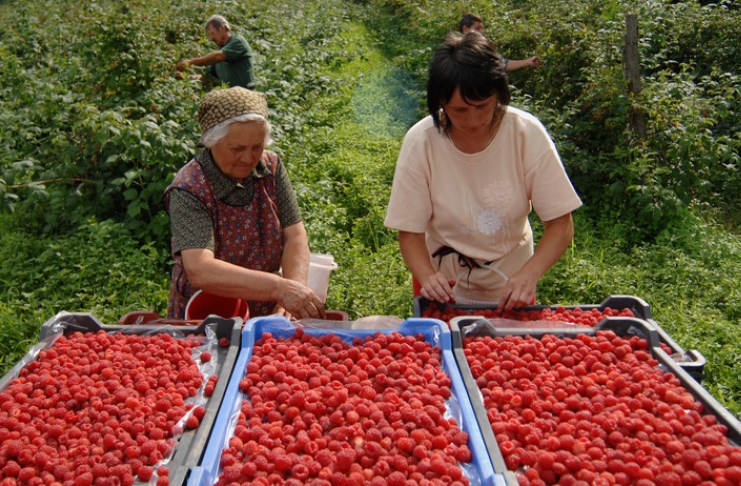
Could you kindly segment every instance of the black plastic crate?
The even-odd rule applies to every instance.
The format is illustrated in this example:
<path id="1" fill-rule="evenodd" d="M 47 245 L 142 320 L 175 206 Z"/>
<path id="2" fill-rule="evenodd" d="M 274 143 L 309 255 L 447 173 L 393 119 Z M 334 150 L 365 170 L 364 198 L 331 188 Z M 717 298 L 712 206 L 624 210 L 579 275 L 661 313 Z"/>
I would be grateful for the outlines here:
<path id="1" fill-rule="evenodd" d="M 58 336 L 75 332 L 92 333 L 103 331 L 107 333 L 138 334 L 150 334 L 167 333 L 175 336 L 202 335 L 213 332 L 213 338 L 216 342 L 212 349 L 213 373 L 219 376 L 212 395 L 202 405 L 206 412 L 198 427 L 191 430 L 186 429 L 179 437 L 170 460 L 167 464 L 170 471 L 170 485 L 184 484 L 191 468 L 199 465 L 209 439 L 235 363 L 240 349 L 242 325 L 242 320 L 238 318 L 226 319 L 211 315 L 196 326 L 166 325 L 104 325 L 91 314 L 61 312 L 42 325 L 39 341 L 23 359 L 0 380 L 0 390 L 4 390 L 26 364 L 34 360 L 38 352 L 51 346 Z M 229 340 L 229 345 L 224 348 L 217 342 L 223 338 Z"/>
<path id="2" fill-rule="evenodd" d="M 646 321 L 656 329 L 661 342 L 670 348 L 670 354 L 675 361 L 697 381 L 702 382 L 706 361 L 705 357 L 697 350 L 684 350 L 653 318 L 651 309 L 648 303 L 639 297 L 626 295 L 614 295 L 607 298 L 598 304 L 559 306 L 536 305 L 528 306 L 517 310 L 528 311 L 536 311 L 546 309 L 555 310 L 558 306 L 570 310 L 578 308 L 584 311 L 590 311 L 595 309 L 601 312 L 608 308 L 619 310 L 629 309 L 635 317 Z M 465 313 L 470 316 L 475 316 L 476 311 L 487 310 L 496 310 L 496 305 L 487 306 L 483 305 L 443 304 L 430 301 L 423 297 L 419 296 L 414 298 L 413 313 L 414 317 L 422 317 L 424 313 L 431 305 L 435 305 L 457 310 Z"/>
<path id="3" fill-rule="evenodd" d="M 609 330 L 622 337 L 639 336 L 647 341 L 651 355 L 659 362 L 659 366 L 664 370 L 675 375 L 682 385 L 704 408 L 704 413 L 714 415 L 719 423 L 727 426 L 729 443 L 734 446 L 741 446 L 741 424 L 736 417 L 725 408 L 667 353 L 660 346 L 661 338 L 657 330 L 643 319 L 624 317 L 610 317 L 592 328 L 581 327 L 557 328 L 531 328 L 521 327 L 513 328 L 497 327 L 485 319 L 475 316 L 462 316 L 453 319 L 450 323 L 454 354 L 468 391 L 471 402 L 490 455 L 495 472 L 503 475 L 508 485 L 516 486 L 518 482 L 513 472 L 508 470 L 491 425 L 481 392 L 472 374 L 463 348 L 464 338 L 468 336 L 489 336 L 493 337 L 522 336 L 542 337 L 546 334 L 574 338 L 581 334 L 593 335 L 600 331 Z"/>
<path id="4" fill-rule="evenodd" d="M 607 298 L 598 304 L 562 306 L 566 309 L 572 309 L 579 308 L 585 311 L 595 309 L 602 311 L 608 307 L 619 310 L 630 309 L 636 317 L 647 320 L 652 318 L 651 308 L 648 303 L 638 297 L 625 295 L 614 295 Z M 433 302 L 421 296 L 414 297 L 413 312 L 415 317 L 421 317 L 424 312 Z M 473 313 L 477 310 L 488 309 L 495 310 L 497 305 L 445 304 L 447 307 Z M 559 306 L 537 305 L 532 305 L 521 308 L 521 310 L 531 310 L 554 309 Z M 438 305 L 444 305 L 444 304 L 434 303 Z"/>

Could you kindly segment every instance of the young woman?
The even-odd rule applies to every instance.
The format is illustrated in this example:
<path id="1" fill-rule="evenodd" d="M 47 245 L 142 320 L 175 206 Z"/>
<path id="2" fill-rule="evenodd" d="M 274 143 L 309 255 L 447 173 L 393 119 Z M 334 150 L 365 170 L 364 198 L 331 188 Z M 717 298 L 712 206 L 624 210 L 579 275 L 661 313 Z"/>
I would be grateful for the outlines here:
<path id="1" fill-rule="evenodd" d="M 406 135 L 398 158 L 385 225 L 399 231 L 400 251 L 424 297 L 441 302 L 496 304 L 504 310 L 534 303 L 537 282 L 560 258 L 574 237 L 571 212 L 582 205 L 567 176 L 554 144 L 543 125 L 532 115 L 509 105 L 510 95 L 503 61 L 491 42 L 478 32 L 464 34 L 451 34 L 435 53 L 429 67 L 427 90 L 428 116 L 411 128 Z M 544 233 L 535 250 L 528 216 L 532 208 L 543 222 Z"/>

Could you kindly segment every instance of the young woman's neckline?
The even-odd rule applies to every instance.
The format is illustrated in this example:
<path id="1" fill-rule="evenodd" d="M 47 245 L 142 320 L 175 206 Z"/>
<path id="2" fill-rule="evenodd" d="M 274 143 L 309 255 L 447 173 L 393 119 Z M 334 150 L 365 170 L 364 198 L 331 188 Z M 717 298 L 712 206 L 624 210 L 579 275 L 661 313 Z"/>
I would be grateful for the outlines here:
<path id="1" fill-rule="evenodd" d="M 507 111 L 507 106 L 500 106 L 497 110 L 497 115 L 491 126 L 487 137 L 483 142 L 477 139 L 472 142 L 461 138 L 455 139 L 452 129 L 448 137 L 456 150 L 465 155 L 475 155 L 484 152 L 489 148 L 496 138 L 499 132 Z"/>

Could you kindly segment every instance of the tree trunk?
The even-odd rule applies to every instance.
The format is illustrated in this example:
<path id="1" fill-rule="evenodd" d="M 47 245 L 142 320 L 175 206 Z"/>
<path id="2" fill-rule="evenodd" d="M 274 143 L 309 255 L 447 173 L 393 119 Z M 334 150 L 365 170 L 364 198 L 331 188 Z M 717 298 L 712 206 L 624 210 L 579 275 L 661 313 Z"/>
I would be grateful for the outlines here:
<path id="1" fill-rule="evenodd" d="M 636 100 L 641 91 L 640 66 L 638 51 L 638 29 L 637 16 L 629 13 L 626 17 L 626 31 L 623 64 L 625 76 L 628 81 L 628 91 L 631 102 L 629 123 L 632 131 L 640 138 L 645 138 L 646 134 L 646 117 L 644 112 L 636 102 Z"/>

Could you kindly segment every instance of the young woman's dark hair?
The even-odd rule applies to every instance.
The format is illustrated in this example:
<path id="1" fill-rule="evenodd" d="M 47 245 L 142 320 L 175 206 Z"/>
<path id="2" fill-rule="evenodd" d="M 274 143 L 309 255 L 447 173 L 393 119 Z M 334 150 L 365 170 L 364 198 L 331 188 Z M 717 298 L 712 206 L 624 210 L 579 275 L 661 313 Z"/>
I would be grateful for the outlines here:
<path id="1" fill-rule="evenodd" d="M 461 97 L 465 100 L 480 101 L 496 95 L 499 105 L 508 105 L 510 101 L 510 93 L 503 59 L 498 53 L 492 42 L 478 32 L 470 32 L 464 35 L 452 32 L 434 54 L 428 70 L 427 95 L 428 110 L 433 120 L 435 127 L 449 135 L 451 128 L 445 117 L 441 117 L 441 110 L 451 99 L 456 88 L 460 90 Z"/>

